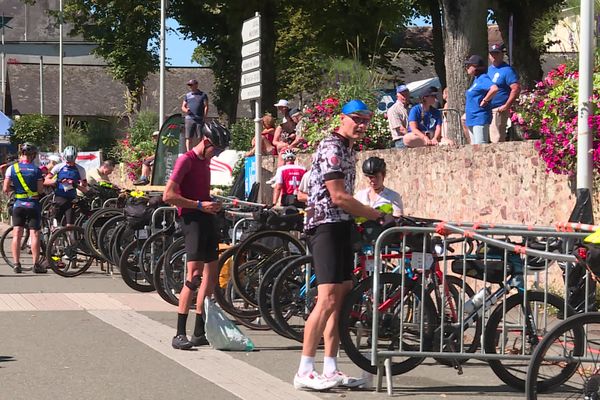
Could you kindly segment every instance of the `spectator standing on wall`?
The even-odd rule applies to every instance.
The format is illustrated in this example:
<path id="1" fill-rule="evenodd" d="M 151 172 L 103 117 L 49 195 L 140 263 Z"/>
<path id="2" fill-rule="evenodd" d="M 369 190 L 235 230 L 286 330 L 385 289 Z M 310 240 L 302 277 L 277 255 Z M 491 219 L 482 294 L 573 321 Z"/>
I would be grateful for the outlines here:
<path id="1" fill-rule="evenodd" d="M 472 83 L 466 92 L 466 104 L 465 109 L 466 119 L 465 123 L 469 131 L 471 144 L 480 144 L 489 143 L 489 127 L 492 120 L 492 110 L 491 101 L 498 91 L 498 87 L 492 82 L 487 73 L 487 68 L 482 57 L 476 55 L 472 55 L 465 61 L 465 65 L 467 73 L 474 78 Z"/>
<path id="2" fill-rule="evenodd" d="M 181 108 L 185 118 L 185 137 L 186 151 L 190 151 L 199 141 L 202 135 L 201 131 L 207 116 L 209 107 L 208 102 L 208 97 L 205 93 L 198 89 L 198 82 L 196 79 L 192 79 L 187 82 L 187 86 L 191 89 L 187 94 L 186 92 Z"/>
<path id="3" fill-rule="evenodd" d="M 422 94 L 420 103 L 411 108 L 408 119 L 409 123 L 409 134 L 405 137 L 404 141 L 407 147 L 420 147 L 437 145 L 441 139 L 441 131 L 442 119 L 441 112 L 433 106 L 437 103 L 437 88 L 429 88 Z"/>
<path id="4" fill-rule="evenodd" d="M 494 143 L 506 141 L 506 131 L 510 108 L 513 103 L 518 97 L 521 91 L 521 87 L 517 73 L 511 66 L 504 61 L 503 44 L 493 44 L 489 49 L 489 59 L 491 64 L 488 68 L 488 75 L 493 83 L 498 87 L 498 92 L 491 101 L 492 113 L 492 120 L 490 128 L 490 141 Z"/>
<path id="5" fill-rule="evenodd" d="M 410 91 L 406 85 L 399 85 L 396 89 L 397 101 L 387 110 L 387 116 L 389 128 L 392 136 L 393 147 L 402 149 L 407 147 L 404 142 L 404 137 L 408 132 L 408 111 L 410 95 Z"/>

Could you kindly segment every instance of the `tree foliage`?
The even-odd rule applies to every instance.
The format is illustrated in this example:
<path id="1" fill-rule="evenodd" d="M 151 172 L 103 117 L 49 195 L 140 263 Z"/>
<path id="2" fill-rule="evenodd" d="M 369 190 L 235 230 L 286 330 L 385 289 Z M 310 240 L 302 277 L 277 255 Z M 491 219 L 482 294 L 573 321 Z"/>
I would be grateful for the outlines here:
<path id="1" fill-rule="evenodd" d="M 55 138 L 58 137 L 58 128 L 54 121 L 49 116 L 37 114 L 22 115 L 16 120 L 10 129 L 11 133 L 10 139 L 12 144 L 21 144 L 26 142 L 33 143 L 43 151 L 51 150 L 52 144 Z"/>
<path id="2" fill-rule="evenodd" d="M 158 52 L 158 38 L 160 26 L 160 2 L 156 0 L 66 0 L 64 4 L 64 19 L 74 25 L 70 35 L 81 35 L 87 40 L 95 42 L 98 46 L 92 51 L 105 60 L 113 77 L 123 83 L 127 87 L 126 100 L 126 111 L 129 116 L 140 110 L 141 97 L 144 89 L 144 83 L 150 73 L 156 71 L 159 63 Z M 54 14 L 59 17 L 58 13 Z"/>

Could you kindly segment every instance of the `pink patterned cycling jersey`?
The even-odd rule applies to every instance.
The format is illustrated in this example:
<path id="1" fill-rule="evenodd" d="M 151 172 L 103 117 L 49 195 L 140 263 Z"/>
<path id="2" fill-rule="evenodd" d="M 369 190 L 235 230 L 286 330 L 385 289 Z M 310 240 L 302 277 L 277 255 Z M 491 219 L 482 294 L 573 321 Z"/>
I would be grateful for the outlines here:
<path id="1" fill-rule="evenodd" d="M 193 200 L 207 201 L 211 201 L 210 192 L 210 160 L 200 159 L 192 149 L 178 158 L 176 162 L 172 173 L 169 179 L 173 181 L 179 185 L 178 193 L 185 198 Z M 196 211 L 195 209 L 178 208 L 180 215 Z"/>

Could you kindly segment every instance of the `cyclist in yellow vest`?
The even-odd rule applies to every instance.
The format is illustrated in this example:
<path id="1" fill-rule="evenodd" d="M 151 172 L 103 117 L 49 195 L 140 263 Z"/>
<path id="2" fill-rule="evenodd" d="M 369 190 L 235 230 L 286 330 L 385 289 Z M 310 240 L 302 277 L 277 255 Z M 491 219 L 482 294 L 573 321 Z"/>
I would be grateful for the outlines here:
<path id="1" fill-rule="evenodd" d="M 33 162 L 39 153 L 37 147 L 29 143 L 21 144 L 19 161 L 8 168 L 6 174 L 3 185 L 3 190 L 7 195 L 11 190 L 11 183 L 14 188 L 16 199 L 12 214 L 12 221 L 14 228 L 12 246 L 12 253 L 14 261 L 14 273 L 22 273 L 20 258 L 20 245 L 23 235 L 23 231 L 26 226 L 30 229 L 31 247 L 33 262 L 33 269 L 35 273 L 47 273 L 46 267 L 40 264 L 40 239 L 41 217 L 40 194 L 43 190 L 43 173 Z"/>

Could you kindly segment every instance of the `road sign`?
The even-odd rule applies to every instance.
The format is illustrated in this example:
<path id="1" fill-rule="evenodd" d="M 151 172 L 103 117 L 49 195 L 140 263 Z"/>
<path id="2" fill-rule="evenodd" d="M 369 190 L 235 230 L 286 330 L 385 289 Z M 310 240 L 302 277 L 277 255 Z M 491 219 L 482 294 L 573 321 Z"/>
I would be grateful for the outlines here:
<path id="1" fill-rule="evenodd" d="M 257 40 L 243 45 L 241 51 L 242 58 L 248 57 L 260 53 L 260 40 Z"/>
<path id="2" fill-rule="evenodd" d="M 256 16 L 244 22 L 242 28 L 242 39 L 243 43 L 260 38 L 260 16 Z"/>
<path id="3" fill-rule="evenodd" d="M 240 90 L 240 96 L 241 100 L 247 100 L 256 99 L 261 97 L 261 86 L 259 83 L 258 85 L 252 86 L 247 87 Z"/>
<path id="4" fill-rule="evenodd" d="M 258 84 L 260 84 L 261 80 L 261 72 L 259 69 L 258 71 L 254 71 L 242 74 L 241 81 L 241 86 L 244 87 L 251 85 Z"/>
<path id="5" fill-rule="evenodd" d="M 242 72 L 244 72 L 260 68 L 260 54 L 257 55 L 243 60 L 241 66 Z"/>

